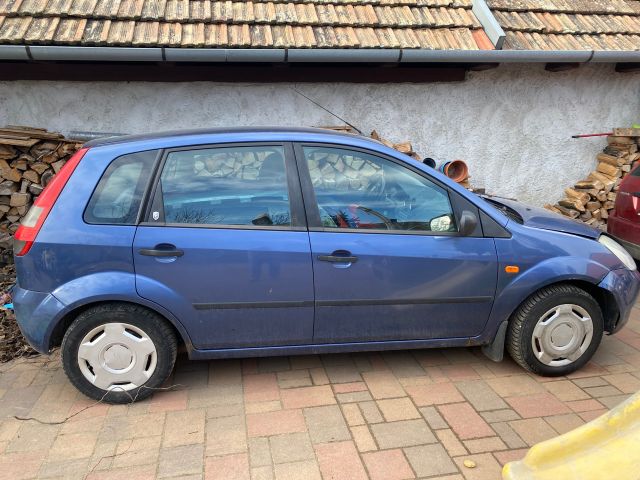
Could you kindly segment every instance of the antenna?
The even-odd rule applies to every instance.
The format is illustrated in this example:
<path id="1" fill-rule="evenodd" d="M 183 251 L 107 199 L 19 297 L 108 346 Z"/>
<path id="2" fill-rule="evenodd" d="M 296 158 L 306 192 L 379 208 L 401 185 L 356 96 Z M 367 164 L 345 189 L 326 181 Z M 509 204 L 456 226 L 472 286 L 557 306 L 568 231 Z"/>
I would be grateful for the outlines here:
<path id="1" fill-rule="evenodd" d="M 330 114 L 358 132 L 360 135 L 364 135 L 362 131 L 358 128 L 347 121 L 336 114 L 332 112 L 320 104 L 298 90 L 294 87 L 289 87 L 297 93 L 312 103 Z"/>

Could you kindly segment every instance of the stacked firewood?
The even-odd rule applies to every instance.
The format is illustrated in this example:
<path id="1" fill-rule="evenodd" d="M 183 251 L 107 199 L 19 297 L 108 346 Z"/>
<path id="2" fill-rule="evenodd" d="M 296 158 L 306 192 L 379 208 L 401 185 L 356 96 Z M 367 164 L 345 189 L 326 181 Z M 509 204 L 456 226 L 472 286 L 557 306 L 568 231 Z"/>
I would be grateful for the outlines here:
<path id="1" fill-rule="evenodd" d="M 10 250 L 12 234 L 17 230 L 20 220 L 27 212 L 35 199 L 68 159 L 82 145 L 76 141 L 65 139 L 61 134 L 49 132 L 43 129 L 13 126 L 9 126 L 0 129 L 0 251 Z"/>
<path id="2" fill-rule="evenodd" d="M 607 145 L 602 152 L 597 155 L 597 167 L 589 175 L 564 191 L 565 196 L 555 204 L 546 204 L 545 208 L 568 217 L 605 230 L 609 213 L 614 207 L 618 189 L 621 181 L 634 167 L 634 163 L 640 159 L 640 153 L 638 153 L 638 141 L 640 137 L 640 129 L 614 129 L 614 135 L 607 136 Z"/>

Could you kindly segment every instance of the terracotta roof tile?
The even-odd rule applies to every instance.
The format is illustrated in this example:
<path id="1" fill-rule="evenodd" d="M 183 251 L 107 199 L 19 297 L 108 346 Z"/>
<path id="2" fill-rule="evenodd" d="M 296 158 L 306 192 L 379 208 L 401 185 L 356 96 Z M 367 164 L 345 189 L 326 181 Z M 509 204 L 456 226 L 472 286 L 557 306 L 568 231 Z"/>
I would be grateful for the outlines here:
<path id="1" fill-rule="evenodd" d="M 109 30 L 107 40 L 109 45 L 123 46 L 131 44 L 133 40 L 134 29 L 135 25 L 135 21 L 112 21 Z"/>
<path id="2" fill-rule="evenodd" d="M 99 17 L 113 18 L 113 19 L 117 18 L 117 14 L 120 6 L 121 0 L 100 0 L 97 4 L 93 13 L 94 16 Z"/>
<path id="3" fill-rule="evenodd" d="M 111 23 L 111 20 L 93 20 L 87 22 L 82 40 L 82 43 L 88 45 L 101 46 L 106 44 L 108 40 L 108 34 Z"/>
<path id="4" fill-rule="evenodd" d="M 208 45 L 226 46 L 228 43 L 228 29 L 226 24 L 206 24 L 205 27 L 205 44 Z"/>
<path id="5" fill-rule="evenodd" d="M 40 13 L 44 13 L 48 0 L 23 0 L 18 6 L 18 11 L 20 15 L 36 15 Z"/>
<path id="6" fill-rule="evenodd" d="M 167 0 L 149 0 L 144 2 L 141 17 L 142 20 L 159 20 L 163 19 L 166 6 Z M 210 4 L 211 2 L 207 1 L 202 3 Z M 100 0 L 101 2 L 104 0 Z"/>
<path id="7" fill-rule="evenodd" d="M 134 29 L 132 45 L 142 47 L 157 45 L 159 34 L 159 22 L 137 22 Z"/>
<path id="8" fill-rule="evenodd" d="M 118 18 L 125 19 L 140 19 L 141 15 L 144 4 L 144 0 L 122 0 L 120 7 L 118 11 Z"/>
<path id="9" fill-rule="evenodd" d="M 0 0 L 0 15 L 4 16 L 4 15 L 18 12 L 23 0 Z"/>
<path id="10" fill-rule="evenodd" d="M 15 18 L 5 18 L 0 27 L 0 41 L 11 43 L 19 43 L 28 30 L 32 19 L 31 17 L 17 17 Z"/>
<path id="11" fill-rule="evenodd" d="M 250 25 L 251 45 L 254 47 L 267 47 L 272 45 L 273 39 L 271 34 L 271 30 L 270 26 L 266 25 Z"/>
<path id="12" fill-rule="evenodd" d="M 43 13 L 48 15 L 67 16 L 70 12 L 73 0 L 49 0 L 44 9 Z"/>
<path id="13" fill-rule="evenodd" d="M 163 46 L 174 47 L 180 46 L 181 42 L 182 30 L 182 24 L 178 23 L 160 23 L 159 28 L 158 40 L 158 44 Z"/>
<path id="14" fill-rule="evenodd" d="M 26 41 L 32 41 L 35 43 L 44 43 L 53 41 L 56 30 L 60 19 L 53 17 L 45 17 L 43 18 L 35 18 L 30 22 L 29 27 L 24 37 Z"/>
<path id="15" fill-rule="evenodd" d="M 192 21 L 200 21 L 205 22 L 211 19 L 211 2 L 209 1 L 196 0 L 190 2 L 189 19 Z"/>
<path id="16" fill-rule="evenodd" d="M 88 16 L 92 15 L 98 1 L 99 0 L 73 0 L 71 7 L 69 11 L 69 15 L 74 16 Z"/>
<path id="17" fill-rule="evenodd" d="M 80 19 L 74 18 L 68 19 L 64 18 L 60 20 L 54 36 L 54 42 L 61 43 L 78 44 L 82 39 L 87 21 L 86 19 Z"/>

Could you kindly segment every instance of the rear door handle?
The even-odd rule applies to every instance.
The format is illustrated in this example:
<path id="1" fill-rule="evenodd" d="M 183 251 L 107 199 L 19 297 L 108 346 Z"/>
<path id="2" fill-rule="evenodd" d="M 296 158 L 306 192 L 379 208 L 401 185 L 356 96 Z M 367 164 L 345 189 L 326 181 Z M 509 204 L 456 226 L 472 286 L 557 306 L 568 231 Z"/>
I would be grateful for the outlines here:
<path id="1" fill-rule="evenodd" d="M 175 246 L 166 244 L 159 244 L 161 245 L 156 245 L 156 247 L 152 249 L 140 249 L 139 252 L 140 254 L 145 256 L 164 257 L 180 257 L 184 255 L 184 251 L 176 248 Z"/>
<path id="2" fill-rule="evenodd" d="M 351 252 L 344 250 L 336 250 L 330 255 L 318 255 L 317 258 L 320 261 L 324 261 L 332 263 L 354 263 L 358 261 L 358 257 L 351 255 Z"/>

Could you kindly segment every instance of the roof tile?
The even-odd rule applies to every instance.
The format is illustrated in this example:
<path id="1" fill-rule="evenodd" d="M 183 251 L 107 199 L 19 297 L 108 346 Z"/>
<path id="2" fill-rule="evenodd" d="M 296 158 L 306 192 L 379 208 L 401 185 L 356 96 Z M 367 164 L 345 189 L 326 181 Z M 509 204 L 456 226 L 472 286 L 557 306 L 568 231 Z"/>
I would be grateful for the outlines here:
<path id="1" fill-rule="evenodd" d="M 160 20 L 164 18 L 167 0 L 148 0 L 144 2 L 144 3 L 141 15 L 141 20 Z M 206 3 L 210 3 L 208 0 Z M 100 0 L 101 2 L 104 0 Z"/>
<path id="2" fill-rule="evenodd" d="M 27 31 L 24 36 L 25 41 L 31 41 L 35 43 L 44 43 L 53 41 L 55 32 L 60 19 L 55 17 L 45 17 L 43 18 L 34 18 L 31 22 Z"/>
<path id="3" fill-rule="evenodd" d="M 49 0 L 42 13 L 50 15 L 67 16 L 70 12 L 73 0 Z"/>
<path id="4" fill-rule="evenodd" d="M 59 43 L 66 43 L 75 44 L 79 43 L 82 39 L 87 21 L 86 19 L 73 18 L 69 19 L 64 18 L 60 20 L 54 35 L 54 42 Z"/>
<path id="5" fill-rule="evenodd" d="M 20 15 L 37 15 L 40 13 L 44 13 L 48 0 L 22 0 L 17 6 L 18 11 Z"/>
<path id="6" fill-rule="evenodd" d="M 269 25 L 254 25 L 256 24 L 250 26 L 251 44 L 254 47 L 268 47 L 272 45 L 273 39 L 271 33 L 271 29 Z"/>
<path id="7" fill-rule="evenodd" d="M 20 7 L 23 0 L 0 0 L 0 15 L 10 14 L 18 12 Z"/>
<path id="8" fill-rule="evenodd" d="M 135 26 L 132 42 L 132 46 L 144 47 L 157 45 L 159 36 L 159 22 L 137 22 Z"/>
<path id="9" fill-rule="evenodd" d="M 101 17 L 111 18 L 113 19 L 117 18 L 117 14 L 120 6 L 121 0 L 100 0 L 97 4 L 94 11 L 94 16 Z"/>
<path id="10" fill-rule="evenodd" d="M 205 27 L 205 44 L 209 46 L 228 46 L 228 31 L 227 24 L 206 24 Z"/>
<path id="11" fill-rule="evenodd" d="M 83 45 L 93 45 L 98 46 L 105 45 L 108 40 L 108 34 L 111 23 L 111 20 L 92 20 L 87 22 L 82 40 Z"/>
<path id="12" fill-rule="evenodd" d="M 98 0 L 73 0 L 71 7 L 69 11 L 69 15 L 74 16 L 91 16 L 93 13 L 96 6 Z"/>
<path id="13" fill-rule="evenodd" d="M 180 46 L 181 42 L 182 30 L 182 24 L 178 23 L 168 23 L 164 22 L 159 25 L 158 43 L 163 46 L 171 47 L 175 47 Z"/>
<path id="14" fill-rule="evenodd" d="M 21 41 L 28 29 L 32 20 L 32 17 L 17 17 L 13 18 L 5 18 L 0 27 L 0 41 L 11 43 L 17 43 Z"/>
<path id="15" fill-rule="evenodd" d="M 134 21 L 112 21 L 109 29 L 107 41 L 109 44 L 121 46 L 130 45 L 133 39 L 135 23 Z"/>

